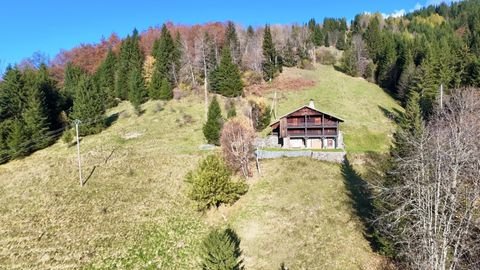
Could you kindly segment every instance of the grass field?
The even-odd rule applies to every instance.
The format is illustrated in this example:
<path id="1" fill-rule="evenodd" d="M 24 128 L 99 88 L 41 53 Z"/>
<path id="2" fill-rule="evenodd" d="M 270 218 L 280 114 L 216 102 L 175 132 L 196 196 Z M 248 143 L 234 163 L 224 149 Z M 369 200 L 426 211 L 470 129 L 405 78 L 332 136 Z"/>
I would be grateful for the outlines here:
<path id="1" fill-rule="evenodd" d="M 238 232 L 248 269 L 277 269 L 282 261 L 291 269 L 377 269 L 382 259 L 372 251 L 363 235 L 363 226 L 352 205 L 348 182 L 339 165 L 304 159 L 285 159 L 262 162 L 263 175 L 248 180 L 250 191 L 235 204 L 202 214 L 195 211 L 194 204 L 186 198 L 184 176 L 207 153 L 198 149 L 204 142 L 201 129 L 203 113 L 202 98 L 191 95 L 179 101 L 161 102 L 149 102 L 144 105 L 145 112 L 140 116 L 134 115 L 128 103 L 122 103 L 108 113 L 119 118 L 102 133 L 83 138 L 81 145 L 84 175 L 88 180 L 82 189 L 78 183 L 76 149 L 60 142 L 23 159 L 0 165 L 0 269 L 76 269 L 82 267 L 96 269 L 195 269 L 198 264 L 198 247 L 210 227 L 231 225 Z M 362 80 L 347 77 L 328 67 L 321 66 L 315 71 L 286 70 L 287 75 L 315 80 L 318 84 L 311 89 L 282 91 L 279 109 L 282 114 L 302 105 L 313 97 L 318 107 L 346 119 L 343 125 L 348 152 L 383 151 L 387 149 L 393 124 L 382 112 L 381 107 L 390 111 L 399 108 L 381 89 Z M 330 94 L 336 93 L 332 98 L 321 98 Z"/>

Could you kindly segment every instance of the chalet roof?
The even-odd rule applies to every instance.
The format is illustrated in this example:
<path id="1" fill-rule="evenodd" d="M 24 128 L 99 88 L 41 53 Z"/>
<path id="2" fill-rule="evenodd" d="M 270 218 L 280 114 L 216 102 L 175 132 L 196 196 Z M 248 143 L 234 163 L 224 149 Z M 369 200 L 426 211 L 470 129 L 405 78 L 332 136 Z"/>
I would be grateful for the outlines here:
<path id="1" fill-rule="evenodd" d="M 270 124 L 270 126 L 272 126 L 278 123 L 280 120 L 281 119 L 290 115 L 302 109 L 307 108 L 308 108 L 317 112 L 331 117 L 335 119 L 341 121 L 339 122 L 343 122 L 345 121 L 341 118 L 336 116 L 329 113 L 324 112 L 319 110 L 315 108 L 313 108 L 307 105 L 302 106 L 280 117 L 279 118 L 278 120 Z"/>

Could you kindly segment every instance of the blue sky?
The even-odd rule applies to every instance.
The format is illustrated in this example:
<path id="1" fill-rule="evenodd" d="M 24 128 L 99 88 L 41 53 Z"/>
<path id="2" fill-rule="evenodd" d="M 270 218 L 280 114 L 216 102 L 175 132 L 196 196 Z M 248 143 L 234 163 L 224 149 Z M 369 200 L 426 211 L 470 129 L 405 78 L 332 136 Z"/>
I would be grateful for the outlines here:
<path id="1" fill-rule="evenodd" d="M 322 21 L 324 17 L 345 17 L 350 21 L 357 13 L 368 12 L 380 12 L 386 14 L 400 14 L 430 4 L 438 4 L 442 0 L 411 0 L 393 1 L 367 0 L 363 1 L 353 0 L 322 1 L 308 0 L 241 0 L 233 0 L 167 1 L 141 0 L 130 1 L 122 0 L 72 0 L 68 1 L 52 0 L 3 0 L 0 4 L 0 23 L 2 30 L 0 44 L 0 74 L 7 65 L 16 63 L 38 51 L 42 52 L 52 58 L 62 49 L 69 49 L 81 43 L 91 43 L 98 42 L 102 36 L 108 37 L 110 33 L 115 32 L 123 37 L 135 27 L 141 31 L 151 26 L 160 25 L 166 21 L 172 21 L 176 23 L 189 24 L 231 20 L 244 25 L 257 25 L 281 23 L 306 22 L 310 17 Z"/>

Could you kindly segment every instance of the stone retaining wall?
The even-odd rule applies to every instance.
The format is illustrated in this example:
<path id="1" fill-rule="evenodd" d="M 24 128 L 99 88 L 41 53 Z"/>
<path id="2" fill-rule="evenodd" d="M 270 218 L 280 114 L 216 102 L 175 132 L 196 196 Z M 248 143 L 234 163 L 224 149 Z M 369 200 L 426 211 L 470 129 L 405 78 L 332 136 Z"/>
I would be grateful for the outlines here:
<path id="1" fill-rule="evenodd" d="M 319 160 L 331 162 L 342 163 L 344 160 L 346 153 L 344 152 L 325 152 L 306 150 L 290 151 L 286 151 L 278 150 L 272 151 L 259 149 L 255 152 L 259 159 L 270 159 L 286 157 L 308 157 Z"/>

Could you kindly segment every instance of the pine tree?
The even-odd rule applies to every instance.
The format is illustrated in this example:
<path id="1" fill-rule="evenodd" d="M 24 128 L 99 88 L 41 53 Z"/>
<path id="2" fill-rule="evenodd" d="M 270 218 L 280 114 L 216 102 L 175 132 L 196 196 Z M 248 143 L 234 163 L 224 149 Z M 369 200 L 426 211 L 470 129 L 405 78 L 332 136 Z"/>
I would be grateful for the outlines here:
<path id="1" fill-rule="evenodd" d="M 327 32 L 326 31 L 324 38 L 324 43 L 325 47 L 330 47 L 329 33 Z"/>
<path id="2" fill-rule="evenodd" d="M 400 120 L 399 127 L 397 131 L 394 136 L 394 140 L 395 146 L 393 152 L 395 156 L 400 157 L 405 157 L 412 150 L 410 145 L 407 141 L 412 138 L 419 138 L 423 133 L 424 128 L 423 125 L 422 113 L 420 107 L 420 95 L 415 91 L 411 91 L 409 94 L 407 103 L 405 108 L 405 112 Z"/>
<path id="3" fill-rule="evenodd" d="M 293 45 L 290 39 L 288 38 L 286 42 L 285 49 L 284 47 L 283 54 L 283 62 L 284 66 L 290 67 L 294 67 L 296 64 L 295 53 L 293 49 Z"/>
<path id="4" fill-rule="evenodd" d="M 159 99 L 166 100 L 171 100 L 173 97 L 173 91 L 169 81 L 168 82 L 167 78 L 163 78 L 162 82 L 161 83 L 159 95 Z"/>
<path id="5" fill-rule="evenodd" d="M 147 96 L 147 92 L 145 88 L 144 78 L 143 78 L 142 74 L 141 69 L 136 68 L 130 73 L 129 84 L 129 99 L 132 104 L 133 105 L 136 112 L 139 113 L 141 112 L 141 105 L 145 100 Z"/>
<path id="6" fill-rule="evenodd" d="M 178 74 L 180 63 L 181 54 L 180 45 L 180 36 L 177 36 L 178 40 L 174 42 L 170 33 L 165 24 L 162 27 L 160 39 L 155 40 L 152 55 L 155 59 L 154 70 L 152 76 L 152 80 L 149 87 L 150 98 L 155 99 L 172 99 L 167 95 L 161 95 L 162 87 L 166 90 L 166 84 L 162 83 L 165 79 L 169 82 L 169 86 L 177 82 L 176 74 Z M 176 42 L 178 42 L 176 47 Z"/>
<path id="7" fill-rule="evenodd" d="M 112 50 L 109 50 L 106 57 L 102 63 L 97 70 L 95 76 L 98 86 L 102 91 L 105 95 L 107 109 L 116 105 L 115 99 L 116 95 L 115 88 L 115 81 L 116 61 L 116 57 Z"/>
<path id="8" fill-rule="evenodd" d="M 339 50 L 345 50 L 346 48 L 346 33 L 342 31 L 341 33 L 340 31 L 340 35 L 338 40 L 336 44 L 336 48 Z"/>
<path id="9" fill-rule="evenodd" d="M 281 72 L 281 64 L 279 61 L 279 57 L 276 52 L 273 42 L 271 33 L 269 25 L 265 25 L 264 35 L 263 44 L 262 44 L 264 60 L 262 63 L 263 76 L 265 81 L 271 81 L 275 77 Z"/>
<path id="10" fill-rule="evenodd" d="M 230 21 L 228 21 L 225 34 L 225 41 L 224 46 L 228 48 L 229 48 L 231 56 L 232 56 L 232 60 L 236 65 L 240 65 L 241 59 L 241 55 L 240 44 L 236 31 L 234 23 Z"/>
<path id="11" fill-rule="evenodd" d="M 131 45 L 132 41 L 131 37 L 127 36 L 123 42 L 121 43 L 117 69 L 115 77 L 116 78 L 115 83 L 115 88 L 116 96 L 122 100 L 126 100 L 128 96 L 129 82 L 130 58 Z"/>
<path id="12" fill-rule="evenodd" d="M 30 152 L 39 149 L 46 147 L 53 139 L 47 135 L 50 125 L 47 110 L 47 106 L 45 100 L 45 96 L 42 88 L 41 87 L 41 79 L 35 71 L 31 70 L 26 70 L 24 75 L 26 79 L 26 86 L 28 93 L 26 107 L 22 114 L 23 118 L 23 122 L 25 125 L 25 132 L 32 142 L 26 146 Z"/>
<path id="13" fill-rule="evenodd" d="M 227 97 L 234 97 L 242 95 L 243 91 L 243 81 L 242 83 L 240 72 L 238 68 L 232 61 L 230 54 L 230 50 L 226 47 L 222 51 L 222 57 L 219 65 L 216 69 L 211 72 L 210 77 L 210 86 L 212 91 L 220 94 Z"/>
<path id="14" fill-rule="evenodd" d="M 79 134 L 83 136 L 100 132 L 105 126 L 104 116 L 105 108 L 104 95 L 97 88 L 92 78 L 87 75 L 82 75 L 79 80 L 73 105 L 73 109 L 70 119 L 77 119 L 83 122 L 80 126 Z"/>
<path id="15" fill-rule="evenodd" d="M 214 97 L 209 106 L 207 118 L 207 122 L 203 125 L 203 132 L 206 139 L 209 144 L 219 145 L 220 133 L 223 123 L 223 119 L 221 113 L 221 109 L 216 97 Z"/>
<path id="16" fill-rule="evenodd" d="M 59 120 L 59 116 L 62 110 L 67 110 L 70 108 L 65 107 L 64 101 L 57 87 L 57 82 L 52 78 L 46 65 L 45 64 L 41 64 L 37 72 L 37 82 L 39 90 L 44 97 L 44 108 L 47 118 L 49 124 L 49 128 L 52 130 L 62 127 L 63 123 Z"/>
<path id="17" fill-rule="evenodd" d="M 22 74 L 18 68 L 7 67 L 2 83 L 0 85 L 0 121 L 5 120 L 9 118 L 14 118 L 18 119 L 22 117 L 21 115 L 26 104 L 26 95 L 24 91 L 24 82 Z"/>
<path id="18" fill-rule="evenodd" d="M 241 258 L 242 252 L 240 248 L 240 241 L 236 233 L 230 229 L 224 230 L 212 230 L 208 235 L 203 242 L 202 253 L 202 264 L 201 268 L 204 270 L 239 270 L 244 269 L 242 265 L 243 261 Z"/>
<path id="19" fill-rule="evenodd" d="M 26 156 L 29 152 L 28 144 L 26 143 L 28 140 L 28 135 L 25 129 L 25 123 L 20 119 L 14 119 L 12 122 L 10 131 L 7 138 L 8 154 L 11 158 L 14 158 Z"/>
<path id="20" fill-rule="evenodd" d="M 72 63 L 68 62 L 65 69 L 64 74 L 63 92 L 66 99 L 67 105 L 65 106 L 69 107 L 71 106 L 73 98 L 75 95 L 76 88 L 80 77 L 85 73 L 81 68 L 76 66 Z"/>

